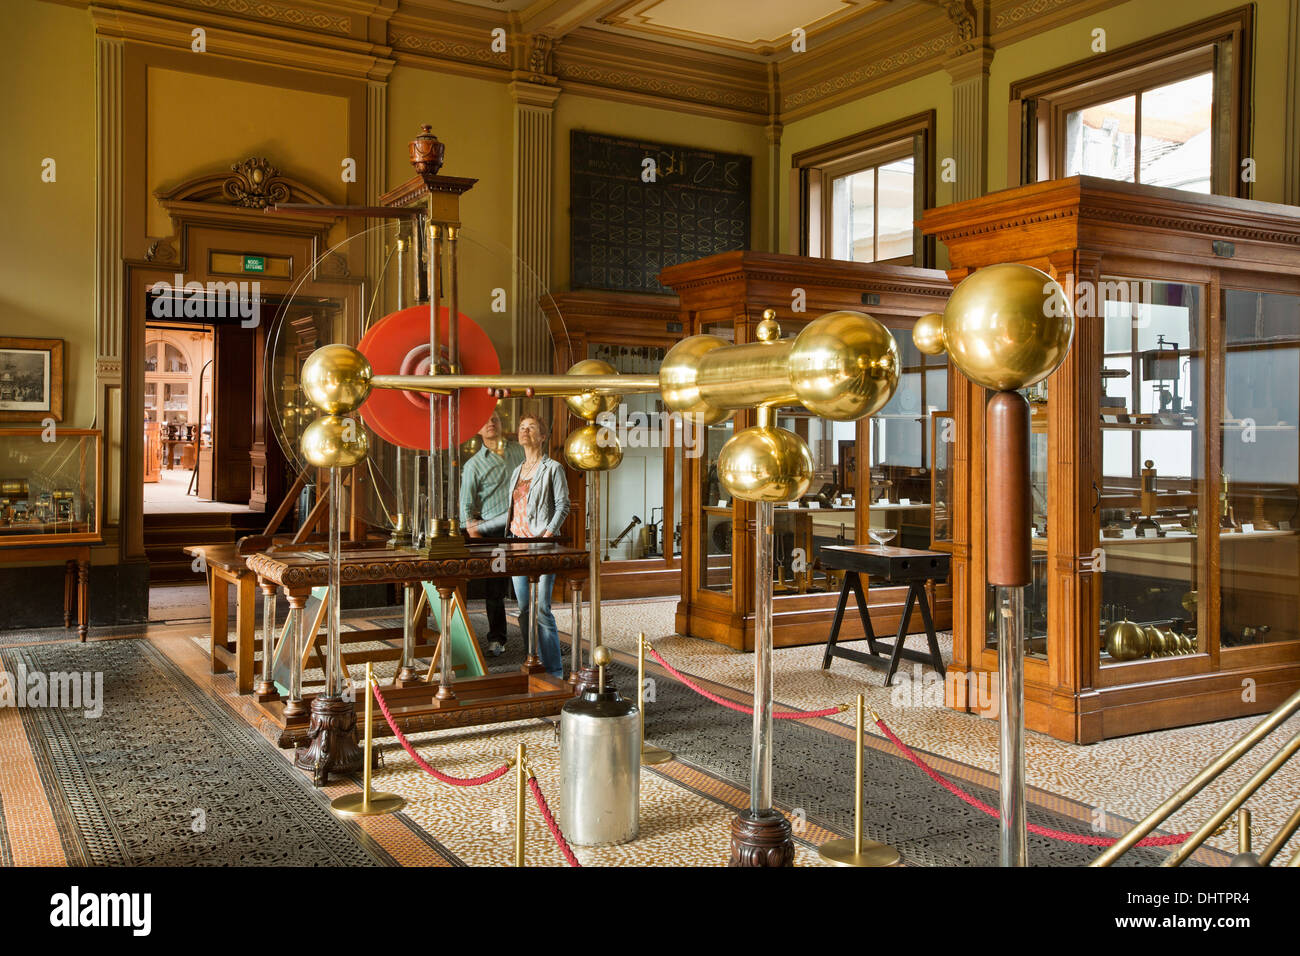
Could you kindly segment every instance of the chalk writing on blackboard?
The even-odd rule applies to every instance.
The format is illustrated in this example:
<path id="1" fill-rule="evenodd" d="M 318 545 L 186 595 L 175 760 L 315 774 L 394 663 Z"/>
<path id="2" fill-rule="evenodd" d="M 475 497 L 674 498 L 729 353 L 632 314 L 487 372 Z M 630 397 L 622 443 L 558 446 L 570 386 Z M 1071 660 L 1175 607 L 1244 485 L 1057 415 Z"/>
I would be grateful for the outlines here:
<path id="1" fill-rule="evenodd" d="M 677 145 L 639 141 L 573 130 L 571 137 L 571 287 L 644 292 L 670 292 L 658 282 L 657 273 L 666 266 L 736 249 L 750 248 L 752 158 Z"/>

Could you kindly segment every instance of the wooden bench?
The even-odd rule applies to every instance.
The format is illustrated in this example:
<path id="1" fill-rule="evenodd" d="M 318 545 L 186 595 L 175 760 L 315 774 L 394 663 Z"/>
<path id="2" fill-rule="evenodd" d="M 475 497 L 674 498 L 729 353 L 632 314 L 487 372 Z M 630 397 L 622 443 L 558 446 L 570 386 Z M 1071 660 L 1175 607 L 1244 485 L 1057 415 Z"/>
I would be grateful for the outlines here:
<path id="1" fill-rule="evenodd" d="M 226 673 L 233 666 L 238 694 L 247 694 L 253 690 L 256 635 L 256 604 L 257 576 L 247 568 L 245 556 L 239 554 L 235 545 L 197 545 L 184 548 L 185 553 L 201 559 L 205 565 L 210 608 L 211 646 L 210 651 L 212 674 Z M 233 644 L 228 640 L 230 587 L 236 587 L 236 636 Z"/>

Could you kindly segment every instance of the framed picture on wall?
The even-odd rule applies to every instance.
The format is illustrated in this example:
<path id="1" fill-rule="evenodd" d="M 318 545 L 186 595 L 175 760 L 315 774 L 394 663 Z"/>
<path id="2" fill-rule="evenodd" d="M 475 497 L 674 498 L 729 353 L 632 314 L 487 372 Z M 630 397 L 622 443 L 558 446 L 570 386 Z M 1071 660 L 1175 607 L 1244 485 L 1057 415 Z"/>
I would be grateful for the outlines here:
<path id="1" fill-rule="evenodd" d="M 63 382 L 64 342 L 60 339 L 45 339 L 0 337 L 0 422 L 40 422 L 48 418 L 61 422 L 63 415 Z"/>

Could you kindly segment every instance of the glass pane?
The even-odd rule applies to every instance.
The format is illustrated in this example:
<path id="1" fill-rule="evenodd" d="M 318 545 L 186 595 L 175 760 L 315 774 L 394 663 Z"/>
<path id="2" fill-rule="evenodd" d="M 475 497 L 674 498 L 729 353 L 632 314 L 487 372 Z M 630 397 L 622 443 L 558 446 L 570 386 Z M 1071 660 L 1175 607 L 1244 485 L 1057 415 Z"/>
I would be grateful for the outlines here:
<path id="1" fill-rule="evenodd" d="M 1110 281 L 1102 283 L 1105 297 L 1105 389 L 1100 420 L 1103 460 L 1099 480 L 1099 519 L 1101 661 L 1103 666 L 1146 657 L 1167 657 L 1207 649 L 1197 610 L 1198 582 L 1204 578 L 1199 552 L 1202 519 L 1210 490 L 1204 478 L 1205 421 L 1202 412 L 1205 384 L 1203 312 L 1200 287 L 1175 283 Z"/>
<path id="2" fill-rule="evenodd" d="M 832 180 L 832 258 L 868 262 L 875 260 L 874 236 L 875 224 L 875 169 L 868 169 Z"/>
<path id="3" fill-rule="evenodd" d="M 1228 290 L 1224 294 L 1226 344 L 1222 444 L 1224 480 L 1219 501 L 1221 588 L 1220 637 L 1223 648 L 1300 638 L 1300 514 L 1300 444 L 1297 440 L 1300 404 L 1300 296 Z"/>
<path id="4" fill-rule="evenodd" d="M 856 423 L 833 421 L 812 416 L 805 411 L 789 410 L 777 416 L 777 425 L 796 434 L 806 442 L 813 460 L 814 472 L 808 491 L 800 500 L 777 505 L 775 511 L 774 542 L 774 587 L 777 594 L 802 594 L 838 590 L 840 579 L 821 567 L 818 554 L 822 545 L 855 544 L 855 510 L 850 482 L 847 492 L 842 486 L 849 476 L 848 469 L 840 467 L 842 456 L 854 457 Z"/>
<path id="5" fill-rule="evenodd" d="M 0 426 L 0 541 L 9 538 L 75 534 L 84 535 L 97 533 L 96 506 L 97 437 L 59 433 L 52 442 L 41 435 L 20 435 Z"/>
<path id="6" fill-rule="evenodd" d="M 1136 96 L 1129 96 L 1108 103 L 1100 104 L 1071 112 L 1066 115 L 1065 158 L 1065 176 L 1088 175 L 1129 182 L 1133 182 L 1136 139 Z"/>
<path id="7" fill-rule="evenodd" d="M 729 494 L 718 479 L 717 462 L 722 447 L 731 438 L 734 428 L 733 420 L 729 419 L 723 423 L 706 427 L 702 439 L 702 465 L 700 472 L 703 520 L 698 522 L 699 534 L 698 549 L 701 556 L 699 589 L 729 593 L 732 589 L 732 559 L 733 519 L 732 502 Z M 721 337 L 733 343 L 735 339 L 734 325 L 730 322 L 702 324 L 701 332 Z"/>
<path id="8" fill-rule="evenodd" d="M 183 353 L 175 347 L 169 344 L 164 344 L 164 364 L 163 371 L 170 373 L 185 373 L 189 371 L 188 364 Z"/>
<path id="9" fill-rule="evenodd" d="M 914 251 L 914 223 L 915 216 L 913 192 L 915 179 L 913 156 L 878 167 L 879 185 L 878 239 L 875 259 L 882 260 L 912 256 Z"/>
<path id="10" fill-rule="evenodd" d="M 1211 122 L 1213 107 L 1213 73 L 1206 73 L 1143 92 L 1141 106 L 1141 149 L 1139 181 L 1145 184 L 1175 188 L 1207 194 L 1211 191 L 1211 161 L 1212 155 Z"/>

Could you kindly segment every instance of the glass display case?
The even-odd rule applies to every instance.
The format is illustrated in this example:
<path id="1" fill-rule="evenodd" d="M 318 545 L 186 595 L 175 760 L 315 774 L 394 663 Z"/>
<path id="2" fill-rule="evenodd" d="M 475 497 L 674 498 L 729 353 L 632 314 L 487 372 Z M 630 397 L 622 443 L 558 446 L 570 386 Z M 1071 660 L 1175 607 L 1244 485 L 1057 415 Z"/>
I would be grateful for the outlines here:
<path id="1" fill-rule="evenodd" d="M 1300 209 L 1079 177 L 1013 189 L 926 212 L 921 227 L 947 245 L 955 278 L 1009 258 L 1040 268 L 1063 285 L 1075 308 L 1075 341 L 1062 367 L 1032 391 L 1033 583 L 1026 591 L 1026 726 L 1075 743 L 1269 711 L 1300 684 Z M 996 672 L 997 648 L 985 575 L 984 390 L 963 379 L 953 390 L 954 429 L 951 524 L 954 556 L 954 667 Z M 958 687 L 949 704 L 974 709 Z"/>
<path id="2" fill-rule="evenodd" d="M 778 409 L 776 423 L 802 437 L 813 459 L 813 480 L 800 500 L 775 506 L 773 578 L 774 643 L 778 646 L 824 643 L 828 638 L 841 580 L 838 572 L 823 568 L 818 553 L 826 545 L 867 543 L 879 536 L 907 547 L 929 548 L 931 518 L 932 414 L 949 406 L 947 361 L 922 355 L 911 342 L 911 327 L 920 315 L 942 309 L 952 286 L 938 270 L 735 251 L 673 266 L 662 271 L 661 280 L 679 294 L 681 324 L 688 334 L 712 334 L 734 343 L 752 342 L 765 308 L 775 309 L 783 337 L 793 337 L 810 321 L 837 309 L 867 312 L 891 328 L 900 351 L 900 385 L 888 404 L 874 417 L 854 422 L 838 422 L 814 416 L 801 406 Z M 755 605 L 753 503 L 730 498 L 717 477 L 719 451 L 735 431 L 754 424 L 754 411 L 744 409 L 725 422 L 706 428 L 701 456 L 684 460 L 682 590 L 676 621 L 677 632 L 715 640 L 741 650 L 752 650 Z M 873 586 L 867 590 L 873 626 L 879 634 L 896 632 L 908 588 Z M 949 586 L 940 583 L 935 594 L 936 626 L 949 627 L 951 607 Z M 861 623 L 851 614 L 844 619 L 842 640 L 862 635 Z M 802 293 L 801 309 L 794 311 L 791 290 Z"/>
<path id="3" fill-rule="evenodd" d="M 52 429 L 0 427 L 0 548 L 101 541 L 100 522 L 101 433 L 96 430 L 58 427 Z"/>

